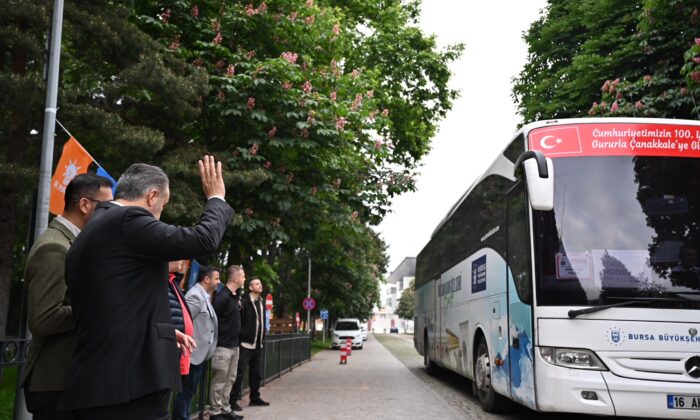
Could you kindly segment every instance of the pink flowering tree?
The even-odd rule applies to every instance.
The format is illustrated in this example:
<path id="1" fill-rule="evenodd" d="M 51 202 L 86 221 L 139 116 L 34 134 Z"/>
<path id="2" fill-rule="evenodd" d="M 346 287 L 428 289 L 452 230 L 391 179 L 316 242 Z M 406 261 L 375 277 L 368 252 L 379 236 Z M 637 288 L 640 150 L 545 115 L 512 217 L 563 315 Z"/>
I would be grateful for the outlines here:
<path id="1" fill-rule="evenodd" d="M 417 6 L 406 7 L 399 1 L 369 1 L 366 11 L 328 1 L 285 0 L 238 2 L 193 0 L 174 2 L 157 1 L 139 2 L 137 15 L 140 25 L 176 57 L 208 74 L 209 93 L 201 97 L 202 112 L 199 120 L 187 127 L 189 138 L 173 145 L 163 157 L 163 167 L 187 183 L 173 183 L 173 212 L 176 218 L 192 217 L 192 190 L 196 188 L 196 176 L 186 164 L 204 151 L 213 152 L 226 163 L 229 199 L 237 211 L 226 239 L 230 262 L 252 261 L 256 269 L 280 273 L 283 260 L 290 265 L 298 249 L 317 250 L 317 270 L 330 273 L 340 259 L 358 268 L 346 274 L 343 282 L 362 282 L 370 271 L 379 277 L 385 260 L 379 251 L 362 264 L 344 247 L 334 244 L 333 237 L 355 238 L 350 243 L 369 249 L 381 249 L 378 239 L 367 226 L 379 223 L 393 197 L 414 188 L 413 177 L 419 159 L 426 153 L 437 122 L 450 106 L 455 93 L 447 88 L 448 77 L 447 64 L 458 55 L 458 47 L 440 53 L 433 40 L 410 28 Z M 399 63 L 384 57 L 382 44 L 405 47 L 405 62 Z M 291 287 L 295 271 L 270 280 L 275 284 Z M 372 36 L 362 36 L 360 23 L 374 22 L 378 30 Z M 369 312 L 374 301 L 368 300 L 356 314 Z M 415 52 L 407 48 L 420 38 L 425 40 Z M 387 81 L 400 79 L 409 82 L 406 86 Z M 353 293 L 362 293 L 363 287 L 353 287 Z"/>
<path id="2" fill-rule="evenodd" d="M 539 119 L 590 116 L 619 116 L 697 119 L 700 96 L 700 15 L 698 3 L 661 0 L 581 3 L 580 1 L 550 1 L 543 17 L 532 25 L 525 37 L 530 49 L 530 59 L 514 85 L 514 91 L 524 123 Z"/>

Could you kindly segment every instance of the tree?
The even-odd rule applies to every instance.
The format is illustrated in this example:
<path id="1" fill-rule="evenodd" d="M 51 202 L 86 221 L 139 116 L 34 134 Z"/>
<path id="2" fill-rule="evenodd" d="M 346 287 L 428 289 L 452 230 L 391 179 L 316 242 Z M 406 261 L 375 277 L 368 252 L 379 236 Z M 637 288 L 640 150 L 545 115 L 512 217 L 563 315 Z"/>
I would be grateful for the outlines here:
<path id="1" fill-rule="evenodd" d="M 700 46 L 695 42 L 698 26 L 699 13 L 697 3 L 672 0 L 578 1 L 562 0 L 551 0 L 540 19 L 533 23 L 524 37 L 529 46 L 529 61 L 514 83 L 513 94 L 525 124 L 540 119 L 593 116 L 623 116 L 681 118 L 698 118 L 698 111 L 695 99 L 699 94 L 700 68 L 695 57 L 700 53 Z"/>
<path id="2" fill-rule="evenodd" d="M 202 94 L 207 79 L 203 73 L 173 56 L 130 22 L 128 11 L 113 1 L 72 1 L 65 4 L 58 119 L 76 135 L 81 143 L 108 171 L 118 174 L 129 164 L 138 161 L 157 162 L 156 155 L 174 139 L 182 136 L 182 128 L 198 114 L 198 96 Z M 9 294 L 12 278 L 18 286 L 23 268 L 27 237 L 33 221 L 28 220 L 38 173 L 41 136 L 36 134 L 41 130 L 45 92 L 42 79 L 45 39 L 52 11 L 47 2 L 4 0 L 0 6 L 4 11 L 0 18 L 0 52 L 0 129 L 0 259 L 0 336 L 6 331 Z M 67 136 L 59 130 L 53 155 L 57 161 Z"/>
<path id="3" fill-rule="evenodd" d="M 336 245 L 346 241 L 349 248 L 378 242 L 366 226 L 380 222 L 393 196 L 413 188 L 412 176 L 418 160 L 425 154 L 438 120 L 444 115 L 456 93 L 447 87 L 449 73 L 447 63 L 458 56 L 459 46 L 436 52 L 435 42 L 410 25 L 416 22 L 418 2 L 321 2 L 296 0 L 234 3 L 219 1 L 139 2 L 135 14 L 142 28 L 178 56 L 209 74 L 210 91 L 202 99 L 204 111 L 191 131 L 191 140 L 174 145 L 163 167 L 184 181 L 176 186 L 171 216 L 175 220 L 194 211 L 188 197 L 197 180 L 183 169 L 198 151 L 209 150 L 228 164 L 227 186 L 233 207 L 239 210 L 224 241 L 228 260 L 264 270 L 271 276 L 266 282 L 284 295 L 275 300 L 289 302 L 288 310 L 298 309 L 304 292 L 305 256 L 311 254 L 319 284 L 342 285 L 333 292 L 345 298 L 337 303 L 338 311 L 369 312 L 377 294 L 365 292 L 364 283 L 377 280 L 379 274 L 368 275 L 368 267 L 381 265 L 367 255 Z M 384 54 L 386 49 L 401 47 L 401 59 Z M 364 302 L 354 310 L 347 309 L 348 302 Z M 324 267 L 336 267 L 334 272 L 323 273 Z"/>
<path id="4" fill-rule="evenodd" d="M 399 300 L 397 308 L 395 312 L 401 319 L 413 320 L 414 316 L 414 308 L 415 288 L 413 283 L 411 286 L 405 289 L 402 294 Z"/>
<path id="5" fill-rule="evenodd" d="M 448 88 L 450 61 L 458 57 L 461 46 L 438 50 L 434 39 L 417 30 L 418 1 L 395 0 L 347 1 L 280 0 L 246 2 L 180 0 L 125 2 L 80 0 L 66 4 L 58 118 L 114 177 L 137 160 L 161 166 L 170 176 L 172 198 L 163 220 L 184 225 L 192 223 L 201 208 L 200 189 L 195 160 L 204 153 L 212 153 L 224 163 L 229 201 L 236 210 L 218 256 L 212 257 L 219 263 L 240 263 L 289 300 L 285 312 L 299 309 L 307 254 L 312 256 L 317 277 L 314 287 L 338 312 L 366 316 L 379 295 L 375 284 L 385 268 L 384 245 L 368 227 L 380 222 L 394 196 L 414 188 L 412 178 L 439 121 L 449 109 L 456 92 Z M 0 211 L 0 305 L 4 309 L 3 293 L 11 277 L 10 266 L 21 272 L 30 196 L 36 178 L 39 142 L 28 133 L 41 126 L 42 86 L 43 43 L 51 12 L 42 2 L 4 0 L 3 26 L 0 84 L 1 91 L 0 134 L 11 139 L 0 151 L 1 192 L 7 212 Z M 57 160 L 64 138 L 60 133 L 54 153 Z"/>
<path id="6" fill-rule="evenodd" d="M 528 45 L 529 53 L 528 62 L 514 83 L 513 94 L 524 123 L 545 119 L 585 116 L 598 91 L 597 89 L 611 73 L 621 71 L 640 72 L 644 56 L 636 45 L 638 33 L 636 23 L 641 4 L 639 0 L 616 1 L 612 0 L 592 1 L 550 0 L 540 19 L 533 23 L 524 38 Z"/>
<path id="7" fill-rule="evenodd" d="M 700 4 L 666 0 L 644 1 L 637 19 L 638 36 L 637 53 L 645 55 L 645 65 L 635 72 L 623 71 L 611 72 L 603 83 L 598 94 L 598 100 L 593 102 L 588 112 L 590 116 L 626 116 L 697 119 L 700 115 L 697 100 L 700 95 L 700 38 L 696 38 L 700 17 Z"/>

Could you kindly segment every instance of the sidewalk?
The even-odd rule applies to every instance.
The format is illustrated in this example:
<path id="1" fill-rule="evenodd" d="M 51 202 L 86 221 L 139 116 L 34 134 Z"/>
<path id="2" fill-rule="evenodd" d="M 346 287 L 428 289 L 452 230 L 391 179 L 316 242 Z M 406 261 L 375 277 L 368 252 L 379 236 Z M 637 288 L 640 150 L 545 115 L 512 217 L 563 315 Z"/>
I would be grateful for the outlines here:
<path id="1" fill-rule="evenodd" d="M 243 411 L 236 413 L 244 415 L 246 419 L 369 419 L 406 419 L 423 418 L 454 419 L 461 418 L 460 413 L 448 406 L 444 400 L 417 378 L 370 334 L 362 350 L 353 350 L 347 365 L 339 365 L 339 350 L 325 350 L 312 357 L 312 361 L 268 383 L 261 390 L 262 398 L 272 404 L 268 407 L 248 407 L 246 399 L 242 400 Z"/>

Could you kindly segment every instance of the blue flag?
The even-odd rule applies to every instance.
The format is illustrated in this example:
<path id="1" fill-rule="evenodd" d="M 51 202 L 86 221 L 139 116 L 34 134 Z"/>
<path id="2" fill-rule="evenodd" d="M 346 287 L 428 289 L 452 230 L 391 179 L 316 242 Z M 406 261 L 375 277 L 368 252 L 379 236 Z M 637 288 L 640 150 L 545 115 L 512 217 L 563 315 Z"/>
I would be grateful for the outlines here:
<path id="1" fill-rule="evenodd" d="M 199 274 L 200 269 L 200 265 L 196 260 L 192 259 L 190 265 L 189 274 L 187 284 L 187 290 L 188 290 L 194 286 L 197 282 L 197 281 Z"/>
<path id="2" fill-rule="evenodd" d="M 112 185 L 113 194 L 115 193 L 116 185 L 117 185 L 117 181 L 112 178 L 101 166 L 98 166 L 96 173 L 96 175 L 106 178 L 111 181 Z"/>

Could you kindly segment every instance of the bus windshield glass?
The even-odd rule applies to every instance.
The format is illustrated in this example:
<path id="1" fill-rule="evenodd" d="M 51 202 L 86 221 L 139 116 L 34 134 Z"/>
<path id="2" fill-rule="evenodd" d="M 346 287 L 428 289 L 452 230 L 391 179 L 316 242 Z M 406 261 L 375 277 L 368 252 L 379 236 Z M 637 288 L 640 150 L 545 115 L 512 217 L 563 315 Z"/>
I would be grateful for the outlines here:
<path id="1" fill-rule="evenodd" d="M 632 307 L 637 299 L 640 307 L 663 307 L 681 309 L 700 309 L 700 261 L 697 256 L 700 245 L 700 162 L 694 150 L 695 126 L 687 141 L 679 141 L 676 137 L 665 138 L 656 130 L 648 139 L 638 135 L 635 140 L 651 149 L 642 152 L 630 150 L 630 138 L 624 135 L 607 137 L 591 135 L 591 126 L 583 130 L 580 124 L 578 153 L 553 158 L 555 180 L 554 211 L 533 211 L 537 304 L 542 305 L 607 305 L 630 301 Z M 531 134 L 530 147 L 546 151 L 550 145 L 557 145 L 558 136 L 550 136 L 541 142 L 542 134 L 534 147 Z M 613 152 L 590 150 L 595 141 L 599 147 L 605 140 Z"/>

